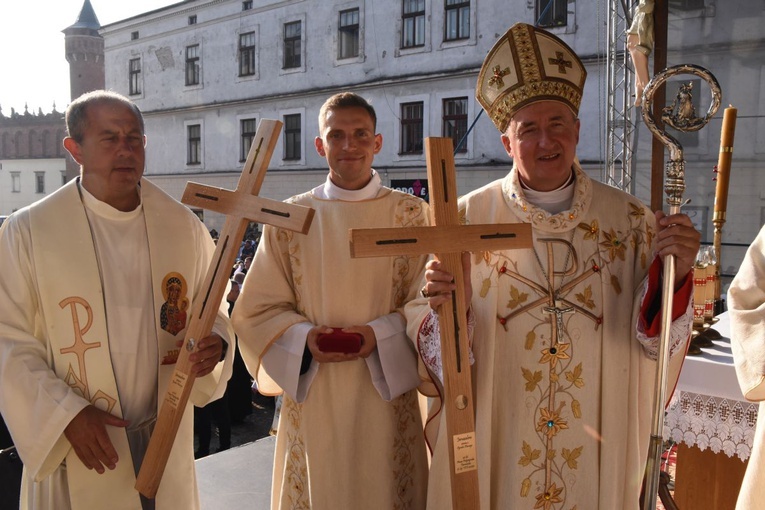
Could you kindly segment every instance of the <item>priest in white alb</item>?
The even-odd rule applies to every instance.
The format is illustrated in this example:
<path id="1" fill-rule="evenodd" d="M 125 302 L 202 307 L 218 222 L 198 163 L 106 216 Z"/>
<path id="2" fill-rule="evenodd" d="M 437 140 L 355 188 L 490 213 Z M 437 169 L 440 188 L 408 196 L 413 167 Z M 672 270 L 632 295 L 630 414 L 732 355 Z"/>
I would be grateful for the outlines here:
<path id="1" fill-rule="evenodd" d="M 224 353 L 224 345 L 235 338 L 222 305 L 212 335 L 200 340 L 200 350 L 190 358 L 197 378 L 155 500 L 142 497 L 133 486 L 157 416 L 159 395 L 163 395 L 173 371 L 194 299 L 198 299 L 215 246 L 205 227 L 191 211 L 143 178 L 145 137 L 142 114 L 130 100 L 112 92 L 95 91 L 82 96 L 69 105 L 66 116 L 68 135 L 63 144 L 81 167 L 81 175 L 48 197 L 10 215 L 0 232 L 0 407 L 24 465 L 20 508 L 24 510 L 89 510 L 94 509 L 167 510 L 199 508 L 193 453 L 192 403 L 201 405 L 224 394 L 235 347 Z"/>
<path id="2" fill-rule="evenodd" d="M 271 510 L 306 509 L 423 510 L 427 479 L 427 463 L 418 393 L 417 355 L 406 335 L 403 306 L 416 295 L 426 257 L 391 257 L 351 259 L 348 240 L 348 229 L 417 226 L 428 225 L 428 205 L 419 198 L 387 188 L 372 167 L 374 157 L 382 147 L 382 136 L 376 132 L 376 112 L 363 97 L 348 92 L 330 97 L 320 109 L 316 150 L 330 165 L 326 182 L 288 201 L 313 208 L 316 212 L 309 234 L 302 235 L 266 226 L 232 317 L 244 360 L 262 394 L 284 394 L 276 439 L 271 501 Z"/>
<path id="3" fill-rule="evenodd" d="M 576 157 L 580 123 L 577 117 L 587 74 L 583 64 L 562 39 L 530 25 L 518 23 L 502 36 L 488 54 L 477 79 L 476 96 L 501 134 L 500 138 L 513 163 L 508 175 L 460 199 L 461 218 L 468 224 L 531 223 L 534 249 L 472 253 L 467 281 L 468 324 L 473 324 L 471 341 L 476 417 L 475 434 L 481 510 L 529 509 L 560 510 L 636 510 L 648 449 L 661 310 L 661 257 L 671 253 L 678 257 L 671 339 L 671 379 L 677 376 L 691 330 L 692 267 L 701 238 L 686 215 L 654 214 L 633 196 L 593 180 L 581 169 Z M 423 298 L 407 304 L 408 328 L 437 391 L 442 380 L 438 324 L 435 308 L 451 300 L 452 278 L 433 260 L 424 275 Z M 432 415 L 427 428 L 429 444 L 435 447 L 429 484 L 428 509 L 450 508 L 448 447 L 452 442 L 440 417 Z"/>

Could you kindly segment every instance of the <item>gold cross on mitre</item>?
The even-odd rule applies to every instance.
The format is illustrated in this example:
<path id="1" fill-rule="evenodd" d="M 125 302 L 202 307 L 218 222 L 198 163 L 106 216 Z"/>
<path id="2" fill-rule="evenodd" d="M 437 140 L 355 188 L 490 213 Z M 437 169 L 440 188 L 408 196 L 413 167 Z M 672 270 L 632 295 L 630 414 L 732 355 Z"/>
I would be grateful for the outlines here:
<path id="1" fill-rule="evenodd" d="M 265 223 L 304 234 L 308 232 L 314 213 L 312 208 L 277 201 L 258 196 L 265 175 L 282 126 L 280 121 L 263 119 L 260 124 L 255 135 L 236 190 L 232 191 L 188 182 L 182 200 L 185 204 L 202 207 L 226 214 L 225 222 L 198 298 L 194 301 L 191 318 L 177 362 L 159 412 L 156 424 L 134 487 L 147 498 L 155 497 L 196 376 L 191 373 L 190 354 L 198 350 L 198 341 L 210 335 L 219 309 L 240 244 L 250 221 Z"/>
<path id="2" fill-rule="evenodd" d="M 532 247 L 531 224 L 459 225 L 452 138 L 425 138 L 426 158 L 430 188 L 432 222 L 434 226 L 375 229 L 353 229 L 349 232 L 352 257 L 435 254 L 445 270 L 455 276 L 456 290 L 452 294 L 452 300 L 437 310 L 440 328 L 447 435 L 451 443 L 449 452 L 453 509 L 471 510 L 480 508 L 479 500 L 473 395 L 469 355 L 469 345 L 464 287 L 464 278 L 470 276 L 462 274 L 461 253 L 467 251 L 483 251 Z"/>
<path id="3" fill-rule="evenodd" d="M 504 86 L 504 82 L 503 77 L 511 73 L 509 67 L 506 67 L 502 70 L 498 64 L 492 69 L 493 75 L 489 80 L 488 83 L 489 86 L 496 86 L 499 90 Z"/>
<path id="4" fill-rule="evenodd" d="M 558 65 L 558 72 L 563 73 L 561 74 L 566 74 L 566 68 L 572 68 L 574 63 L 570 60 L 566 60 L 563 53 L 559 51 L 556 51 L 556 58 L 548 58 L 548 63 L 554 65 Z"/>

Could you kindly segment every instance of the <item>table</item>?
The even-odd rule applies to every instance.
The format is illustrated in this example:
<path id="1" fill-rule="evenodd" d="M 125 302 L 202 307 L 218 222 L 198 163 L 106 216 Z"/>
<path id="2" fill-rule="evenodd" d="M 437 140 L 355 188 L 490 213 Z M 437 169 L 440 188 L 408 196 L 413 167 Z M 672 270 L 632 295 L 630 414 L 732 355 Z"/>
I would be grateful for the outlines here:
<path id="1" fill-rule="evenodd" d="M 741 392 L 736 378 L 730 344 L 730 319 L 727 312 L 718 316 L 719 321 L 713 326 L 724 338 L 714 342 L 715 346 L 703 349 L 702 355 L 686 357 L 677 386 L 665 417 L 664 437 L 678 443 L 674 498 L 680 510 L 722 510 L 733 509 L 753 443 L 758 410 L 758 404 L 746 401 Z"/>

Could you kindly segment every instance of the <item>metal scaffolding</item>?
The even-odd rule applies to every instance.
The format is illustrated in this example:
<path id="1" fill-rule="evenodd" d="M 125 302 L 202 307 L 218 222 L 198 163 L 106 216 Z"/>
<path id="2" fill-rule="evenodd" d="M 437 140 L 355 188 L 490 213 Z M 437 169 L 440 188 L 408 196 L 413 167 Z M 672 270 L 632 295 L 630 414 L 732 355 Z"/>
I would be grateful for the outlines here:
<path id="1" fill-rule="evenodd" d="M 606 93 L 607 106 L 605 130 L 606 148 L 604 174 L 601 181 L 630 193 L 634 194 L 633 177 L 634 173 L 633 150 L 636 115 L 639 111 L 634 105 L 634 73 L 627 48 L 627 32 L 631 23 L 633 3 L 628 0 L 608 0 L 607 40 L 606 59 L 607 87 Z"/>

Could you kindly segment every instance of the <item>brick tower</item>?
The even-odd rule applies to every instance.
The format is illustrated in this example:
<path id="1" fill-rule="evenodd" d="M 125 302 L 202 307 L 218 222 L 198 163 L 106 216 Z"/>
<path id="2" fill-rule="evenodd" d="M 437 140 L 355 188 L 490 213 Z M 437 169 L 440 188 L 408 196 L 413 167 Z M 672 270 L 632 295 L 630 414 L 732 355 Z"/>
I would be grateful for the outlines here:
<path id="1" fill-rule="evenodd" d="M 75 23 L 61 31 L 65 34 L 65 55 L 70 67 L 70 98 L 74 99 L 87 92 L 105 88 L 104 41 L 98 31 L 101 27 L 90 1 L 85 0 Z M 75 177 L 79 172 L 78 166 L 71 158 L 67 156 L 67 178 Z"/>

